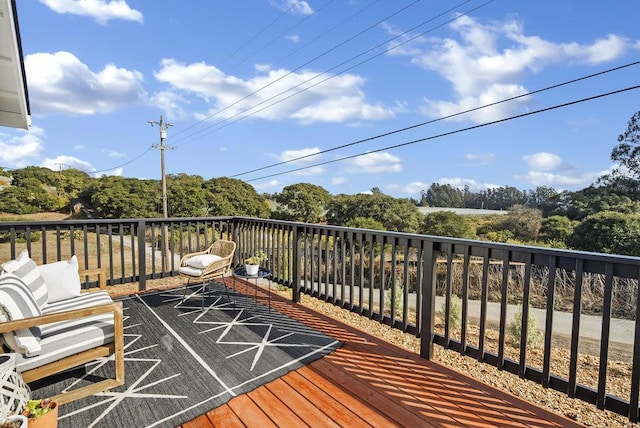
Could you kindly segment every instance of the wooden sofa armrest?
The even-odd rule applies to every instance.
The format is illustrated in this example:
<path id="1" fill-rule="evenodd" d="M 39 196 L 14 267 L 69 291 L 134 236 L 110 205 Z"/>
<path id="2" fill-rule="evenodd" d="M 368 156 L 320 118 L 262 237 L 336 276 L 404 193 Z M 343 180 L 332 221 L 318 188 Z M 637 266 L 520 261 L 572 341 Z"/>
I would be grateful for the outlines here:
<path id="1" fill-rule="evenodd" d="M 105 267 L 98 268 L 93 268 L 89 269 L 79 270 L 79 274 L 80 278 L 82 278 L 91 275 L 97 275 L 99 288 L 102 290 L 106 290 L 107 268 Z"/>
<path id="2" fill-rule="evenodd" d="M 109 304 L 100 305 L 92 307 L 76 309 L 49 314 L 26 318 L 18 320 L 8 321 L 0 323 L 0 333 L 12 331 L 37 326 L 68 320 L 88 317 L 94 315 L 113 313 L 116 317 L 122 314 L 122 302 L 114 302 Z"/>
<path id="3" fill-rule="evenodd" d="M 102 357 L 114 355 L 115 366 L 114 377 L 105 379 L 73 390 L 63 392 L 51 398 L 60 405 L 123 385 L 125 380 L 124 365 L 123 302 L 112 302 L 112 303 L 86 308 L 76 309 L 17 320 L 0 323 L 0 333 L 46 324 L 101 314 L 114 313 L 114 342 L 96 347 L 26 371 L 22 372 L 23 379 L 28 383 L 81 365 Z"/>

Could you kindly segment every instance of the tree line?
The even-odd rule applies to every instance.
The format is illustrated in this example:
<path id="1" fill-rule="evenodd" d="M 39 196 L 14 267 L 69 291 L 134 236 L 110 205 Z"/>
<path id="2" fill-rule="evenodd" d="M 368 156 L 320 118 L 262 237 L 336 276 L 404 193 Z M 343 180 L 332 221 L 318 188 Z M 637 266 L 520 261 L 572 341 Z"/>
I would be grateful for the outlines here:
<path id="1" fill-rule="evenodd" d="M 578 191 L 557 191 L 551 187 L 543 186 L 524 191 L 508 186 L 473 192 L 467 187 L 460 189 L 447 184 L 434 183 L 417 198 L 395 198 L 374 187 L 369 193 L 331 195 L 325 188 L 309 183 L 298 183 L 287 186 L 279 193 L 259 195 L 252 186 L 240 180 L 223 177 L 206 180 L 198 175 L 179 174 L 167 176 L 168 211 L 169 217 L 245 216 L 337 225 L 361 228 L 557 247 L 600 252 L 640 256 L 640 111 L 629 120 L 627 129 L 618 138 L 618 143 L 612 151 L 611 158 L 620 168 L 600 178 L 597 183 Z M 0 176 L 11 176 L 11 184 L 0 191 L 0 212 L 22 214 L 52 211 L 66 211 L 78 217 L 89 215 L 98 218 L 153 218 L 162 216 L 160 184 L 158 180 L 145 180 L 115 176 L 92 177 L 76 168 L 54 172 L 44 167 L 31 166 L 4 172 L 0 167 Z M 507 215 L 463 216 L 445 210 L 424 215 L 418 210 L 422 205 L 449 208 L 479 208 L 508 211 Z"/>

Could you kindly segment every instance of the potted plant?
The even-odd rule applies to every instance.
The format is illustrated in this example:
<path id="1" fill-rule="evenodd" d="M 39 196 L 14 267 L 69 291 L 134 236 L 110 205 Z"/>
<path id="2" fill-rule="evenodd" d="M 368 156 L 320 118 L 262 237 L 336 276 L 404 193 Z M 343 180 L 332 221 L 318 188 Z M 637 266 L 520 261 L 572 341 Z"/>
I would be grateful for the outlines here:
<path id="1" fill-rule="evenodd" d="M 22 414 L 28 418 L 28 428 L 57 428 L 58 410 L 57 403 L 49 399 L 43 399 L 39 400 L 29 400 Z"/>
<path id="2" fill-rule="evenodd" d="M 6 419 L 0 420 L 0 428 L 28 428 L 28 420 L 25 416 L 21 415 L 10 415 Z"/>
<path id="3" fill-rule="evenodd" d="M 247 275 L 257 275 L 259 270 L 260 264 L 263 261 L 267 259 L 266 254 L 262 250 L 258 250 L 254 255 L 244 260 L 245 268 Z"/>

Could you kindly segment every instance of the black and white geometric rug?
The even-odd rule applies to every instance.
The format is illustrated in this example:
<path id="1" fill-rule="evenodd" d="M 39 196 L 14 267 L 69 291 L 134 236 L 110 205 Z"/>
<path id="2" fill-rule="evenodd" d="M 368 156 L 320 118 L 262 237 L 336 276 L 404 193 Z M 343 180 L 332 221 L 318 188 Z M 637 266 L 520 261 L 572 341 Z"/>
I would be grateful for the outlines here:
<path id="1" fill-rule="evenodd" d="M 175 427 L 227 402 L 233 397 L 250 391 L 331 352 L 340 346 L 340 342 L 261 304 L 244 295 L 224 292 L 222 285 L 212 283 L 213 292 L 205 298 L 205 310 L 201 310 L 201 295 L 190 289 L 188 299 L 182 303 L 182 289 L 133 296 L 122 299 L 124 307 L 125 359 L 125 385 L 100 394 L 60 406 L 59 427 Z M 113 361 L 109 358 L 88 364 L 83 370 L 75 370 L 31 385 L 33 397 L 43 397 L 55 394 L 66 388 L 72 389 L 113 372 Z"/>

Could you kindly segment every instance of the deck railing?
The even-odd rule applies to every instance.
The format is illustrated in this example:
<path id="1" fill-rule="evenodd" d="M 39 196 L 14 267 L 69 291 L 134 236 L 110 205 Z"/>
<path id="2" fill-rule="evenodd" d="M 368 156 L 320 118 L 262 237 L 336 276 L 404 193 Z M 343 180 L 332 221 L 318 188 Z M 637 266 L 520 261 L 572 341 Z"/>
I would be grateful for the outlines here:
<path id="1" fill-rule="evenodd" d="M 264 265 L 273 272 L 273 281 L 293 289 L 293 301 L 299 301 L 302 292 L 420 337 L 420 355 L 432 359 L 434 345 L 445 347 L 548 387 L 626 416 L 637 422 L 640 385 L 640 330 L 635 322 L 640 316 L 637 305 L 640 258 L 580 252 L 439 237 L 239 217 L 116 220 L 79 220 L 56 222 L 0 222 L 0 262 L 13 258 L 25 247 L 37 262 L 46 263 L 77 256 L 83 268 L 108 267 L 110 285 L 137 282 L 143 291 L 148 280 L 176 275 L 181 255 L 208 247 L 217 238 L 233 239 L 237 244 L 234 265 L 261 249 L 269 256 Z"/>

